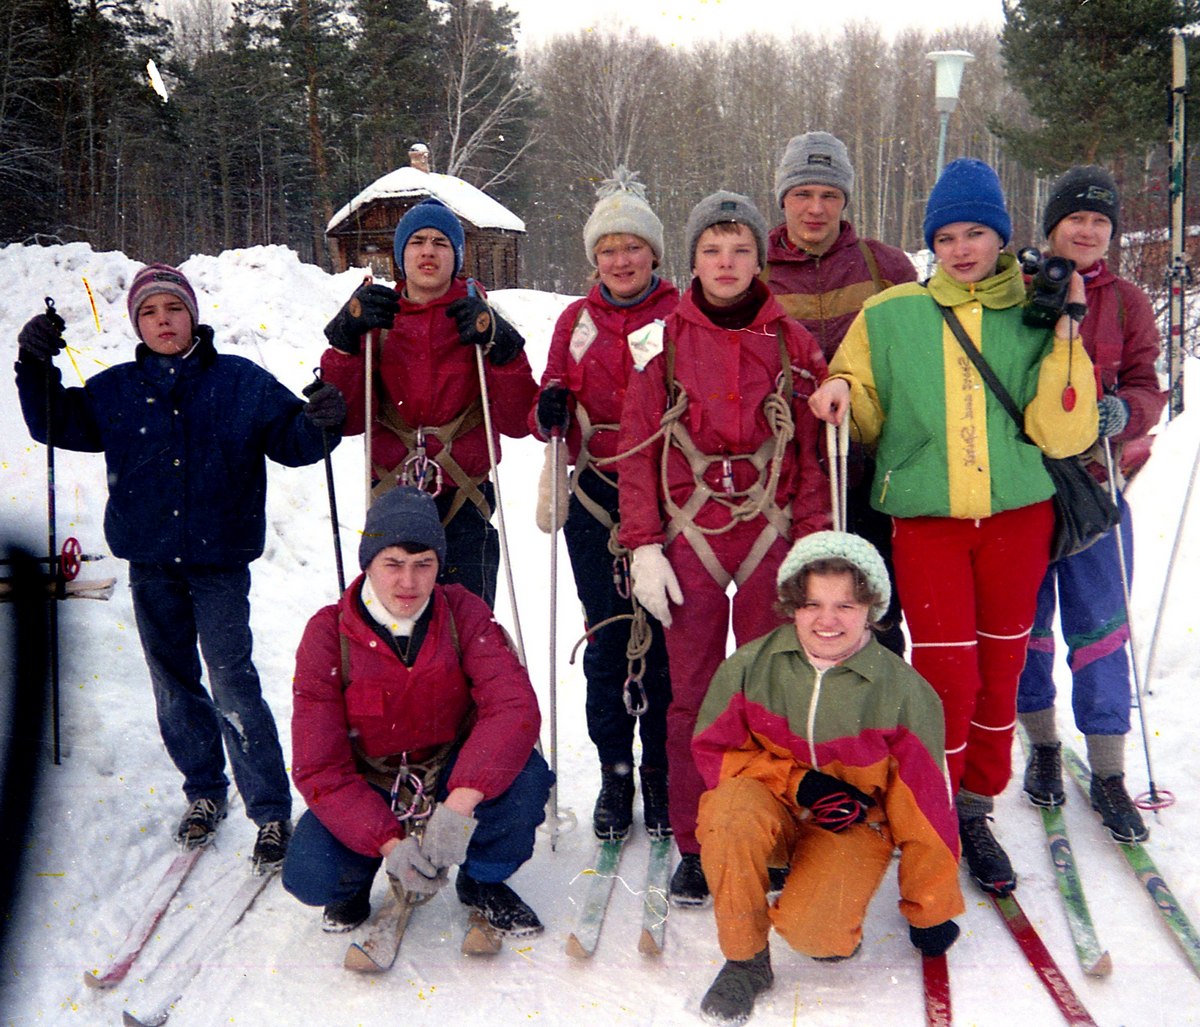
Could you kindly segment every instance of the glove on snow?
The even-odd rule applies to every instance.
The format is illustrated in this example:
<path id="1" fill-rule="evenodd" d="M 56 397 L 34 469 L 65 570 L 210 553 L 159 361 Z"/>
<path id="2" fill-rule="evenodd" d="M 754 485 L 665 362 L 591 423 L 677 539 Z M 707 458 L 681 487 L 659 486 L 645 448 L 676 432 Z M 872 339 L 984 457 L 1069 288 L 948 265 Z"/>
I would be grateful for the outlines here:
<path id="1" fill-rule="evenodd" d="M 343 394 L 335 385 L 322 381 L 312 383 L 302 391 L 308 400 L 303 409 L 304 413 L 316 427 L 329 431 L 339 430 L 346 417 L 347 407 Z"/>
<path id="2" fill-rule="evenodd" d="M 1125 401 L 1114 395 L 1106 394 L 1098 400 L 1098 435 L 1102 438 L 1112 437 L 1121 433 L 1127 425 L 1129 417 L 1129 407 Z"/>
<path id="3" fill-rule="evenodd" d="M 683 604 L 684 599 L 677 577 L 663 552 L 661 544 L 647 544 L 634 549 L 630 569 L 633 593 L 641 605 L 665 627 L 670 627 L 672 620 L 669 603 Z"/>
<path id="4" fill-rule="evenodd" d="M 490 361 L 496 367 L 504 366 L 516 358 L 524 348 L 525 340 L 515 328 L 492 310 L 479 295 L 468 295 L 448 305 L 445 312 L 447 316 L 454 320 L 460 341 L 464 344 L 484 347 Z"/>
<path id="5" fill-rule="evenodd" d="M 853 786 L 834 777 L 815 770 L 808 770 L 797 789 L 796 798 L 798 804 L 810 810 L 812 823 L 826 830 L 837 833 L 865 819 L 867 809 L 875 805 L 874 800 Z"/>
<path id="6" fill-rule="evenodd" d="M 51 360 L 66 345 L 62 335 L 66 325 L 60 315 L 43 313 L 35 316 L 21 329 L 18 338 L 19 348 L 22 354 L 41 361 Z"/>
<path id="7" fill-rule="evenodd" d="M 423 852 L 415 836 L 409 835 L 400 841 L 385 858 L 386 872 L 404 891 L 418 895 L 433 895 L 448 881 L 447 868 L 436 866 Z"/>
<path id="8" fill-rule="evenodd" d="M 442 804 L 438 804 L 428 822 L 421 843 L 421 851 L 431 864 L 441 869 L 460 864 L 465 860 L 468 846 L 477 824 L 473 817 L 463 815 Z"/>
<path id="9" fill-rule="evenodd" d="M 553 384 L 544 388 L 539 397 L 537 405 L 536 418 L 539 433 L 545 438 L 549 439 L 556 428 L 564 434 L 569 425 L 568 399 L 570 395 L 569 390 L 561 385 Z"/>
<path id="10" fill-rule="evenodd" d="M 949 920 L 929 928 L 920 928 L 910 925 L 909 932 L 911 942 L 924 956 L 937 957 L 944 955 L 953 944 L 959 936 L 960 930 L 955 921 Z"/>
<path id="11" fill-rule="evenodd" d="M 348 354 L 355 355 L 361 350 L 361 336 L 372 329 L 389 329 L 399 311 L 399 297 L 392 288 L 375 284 L 366 284 L 359 287 L 324 329 L 325 336 L 332 347 Z"/>

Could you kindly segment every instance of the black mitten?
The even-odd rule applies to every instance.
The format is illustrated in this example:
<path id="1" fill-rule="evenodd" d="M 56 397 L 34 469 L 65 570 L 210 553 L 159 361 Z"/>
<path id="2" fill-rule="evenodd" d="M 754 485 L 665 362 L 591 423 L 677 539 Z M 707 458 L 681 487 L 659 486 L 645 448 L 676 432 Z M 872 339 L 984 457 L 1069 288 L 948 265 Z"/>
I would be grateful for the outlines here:
<path id="1" fill-rule="evenodd" d="M 536 413 L 536 417 L 539 433 L 548 440 L 556 429 L 561 433 L 565 433 L 569 424 L 568 400 L 570 395 L 569 390 L 561 385 L 553 384 L 545 387 L 539 396 Z"/>
<path id="2" fill-rule="evenodd" d="M 913 945 L 925 956 L 936 957 L 945 954 L 959 936 L 960 930 L 955 921 L 949 920 L 929 928 L 919 928 L 911 925 L 909 929 L 910 939 Z"/>
<path id="3" fill-rule="evenodd" d="M 21 329 L 18 338 L 18 343 L 21 354 L 42 361 L 51 360 L 65 345 L 62 333 L 65 327 L 65 322 L 57 313 L 51 314 L 43 313 L 35 316 Z"/>
<path id="4" fill-rule="evenodd" d="M 361 336 L 370 330 L 390 328 L 399 310 L 399 297 L 393 289 L 382 285 L 366 284 L 360 286 L 324 329 L 326 337 L 332 347 L 348 354 L 357 354 L 361 347 Z"/>
<path id="5" fill-rule="evenodd" d="M 834 777 L 815 770 L 808 770 L 797 790 L 796 799 L 798 804 L 810 809 L 812 822 L 817 826 L 836 833 L 865 819 L 867 809 L 875 805 L 874 800 L 853 786 Z"/>

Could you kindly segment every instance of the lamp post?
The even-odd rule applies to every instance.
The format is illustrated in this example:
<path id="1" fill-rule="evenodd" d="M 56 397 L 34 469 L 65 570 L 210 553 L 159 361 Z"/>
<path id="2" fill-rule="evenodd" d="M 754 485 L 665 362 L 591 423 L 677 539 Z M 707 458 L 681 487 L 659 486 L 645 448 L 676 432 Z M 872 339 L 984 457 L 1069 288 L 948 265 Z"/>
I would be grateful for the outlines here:
<path id="1" fill-rule="evenodd" d="M 946 138 L 949 118 L 957 105 L 964 67 L 975 59 L 973 54 L 964 50 L 933 51 L 926 55 L 926 59 L 934 63 L 936 76 L 935 81 L 936 109 L 939 115 L 940 123 L 936 172 L 935 179 L 940 178 L 944 165 Z"/>

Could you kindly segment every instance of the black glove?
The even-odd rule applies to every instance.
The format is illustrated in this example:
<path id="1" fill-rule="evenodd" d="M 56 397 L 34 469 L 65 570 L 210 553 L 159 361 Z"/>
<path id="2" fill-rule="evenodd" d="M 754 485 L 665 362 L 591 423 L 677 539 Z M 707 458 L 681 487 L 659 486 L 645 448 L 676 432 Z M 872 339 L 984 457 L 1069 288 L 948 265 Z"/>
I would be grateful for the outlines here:
<path id="1" fill-rule="evenodd" d="M 910 925 L 909 932 L 911 942 L 924 956 L 937 957 L 944 955 L 957 939 L 960 933 L 958 925 L 951 919 L 940 924 L 927 928 L 921 928 Z"/>
<path id="2" fill-rule="evenodd" d="M 315 381 L 302 390 L 308 400 L 303 409 L 304 414 L 316 426 L 327 431 L 335 431 L 341 428 L 347 413 L 346 401 L 340 390 L 333 384 L 322 381 Z"/>
<path id="3" fill-rule="evenodd" d="M 536 419 L 539 433 L 548 440 L 556 429 L 561 433 L 565 433 L 569 424 L 568 400 L 570 395 L 569 390 L 562 385 L 552 384 L 543 389 L 537 402 Z"/>
<path id="4" fill-rule="evenodd" d="M 372 329 L 389 329 L 399 311 L 399 296 L 393 289 L 382 285 L 366 284 L 359 287 L 324 329 L 326 337 L 332 347 L 353 356 L 361 350 L 361 336 Z"/>
<path id="5" fill-rule="evenodd" d="M 65 322 L 58 313 L 51 314 L 44 313 L 34 316 L 21 330 L 17 340 L 22 354 L 41 361 L 50 360 L 66 346 L 62 333 L 65 328 Z"/>
<path id="6" fill-rule="evenodd" d="M 875 805 L 874 800 L 856 788 L 834 777 L 815 770 L 808 770 L 796 792 L 797 804 L 808 808 L 812 815 L 811 820 L 816 826 L 837 833 L 865 819 L 867 809 Z"/>
<path id="7" fill-rule="evenodd" d="M 493 311 L 483 299 L 476 295 L 468 295 L 448 305 L 445 314 L 455 321 L 460 340 L 464 345 L 491 346 L 487 351 L 490 362 L 497 367 L 504 366 L 516 358 L 524 348 L 525 341 L 512 325 Z"/>

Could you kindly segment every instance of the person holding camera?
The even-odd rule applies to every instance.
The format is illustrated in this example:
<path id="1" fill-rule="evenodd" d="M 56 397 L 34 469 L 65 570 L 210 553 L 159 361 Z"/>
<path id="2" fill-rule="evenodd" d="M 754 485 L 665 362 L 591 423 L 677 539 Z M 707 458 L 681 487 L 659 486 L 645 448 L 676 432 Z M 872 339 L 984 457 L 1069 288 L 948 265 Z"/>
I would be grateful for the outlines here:
<path id="1" fill-rule="evenodd" d="M 1057 608 L 1072 674 L 1072 700 L 1076 726 L 1084 734 L 1091 771 L 1090 799 L 1113 838 L 1130 843 L 1146 839 L 1149 833 L 1124 785 L 1124 737 L 1130 730 L 1131 691 L 1125 646 L 1129 637 L 1121 547 L 1127 570 L 1132 568 L 1132 529 L 1128 505 L 1118 492 L 1121 540 L 1114 529 L 1086 550 L 1053 562 L 1043 580 L 1018 695 L 1019 718 L 1033 744 L 1024 779 L 1024 791 L 1035 805 L 1056 807 L 1065 801 L 1055 708 L 1053 620 Z M 1161 342 L 1150 303 L 1143 290 L 1109 270 L 1104 258 L 1119 221 L 1119 193 L 1111 174 L 1098 166 L 1079 166 L 1069 169 L 1053 186 L 1042 218 L 1050 256 L 1071 261 L 1084 279 L 1087 310 L 1080 332 L 1097 373 L 1100 442 L 1087 453 L 1089 471 L 1105 483 L 1112 473 L 1120 490 L 1149 457 L 1151 428 L 1157 423 L 1167 399 L 1155 369 Z"/>
<path id="2" fill-rule="evenodd" d="M 830 365 L 830 376 L 810 401 L 816 416 L 837 424 L 849 413 L 858 439 L 877 448 L 871 504 L 893 517 L 896 578 L 912 641 L 912 665 L 934 688 L 944 704 L 947 770 L 958 809 L 960 840 L 971 874 L 985 890 L 1006 895 L 1017 885 L 1011 862 L 989 828 L 988 816 L 1010 777 L 1017 685 L 1033 620 L 1037 592 L 1049 561 L 1054 487 L 1041 459 L 1079 454 L 1095 441 L 1098 417 L 1091 362 L 1078 335 L 1085 286 L 1077 273 L 1070 276 L 1065 309 L 1051 311 L 1053 328 L 1044 327 L 1047 312 L 1029 309 L 1019 263 L 1003 250 L 1011 236 L 1011 222 L 997 175 L 987 163 L 964 157 L 949 164 L 929 195 L 924 224 L 925 239 L 939 263 L 927 285 L 902 284 L 866 301 Z M 978 350 L 1024 414 L 1024 438 L 966 354 L 965 341 Z"/>

